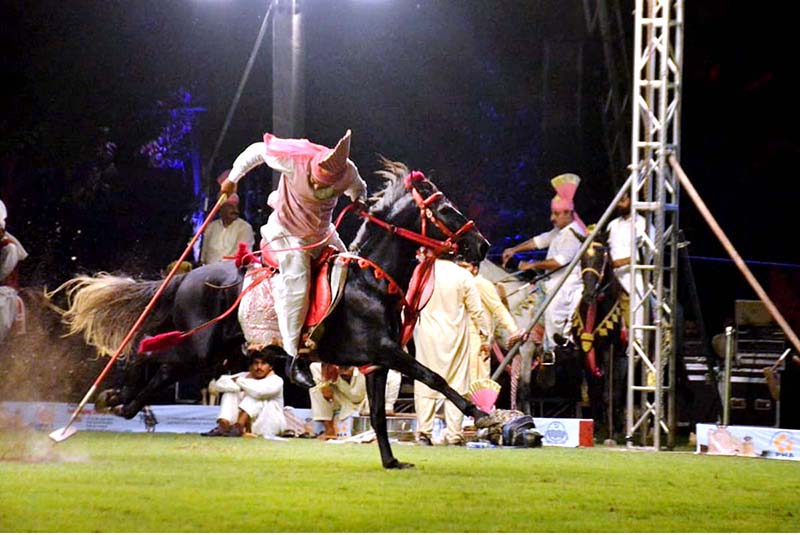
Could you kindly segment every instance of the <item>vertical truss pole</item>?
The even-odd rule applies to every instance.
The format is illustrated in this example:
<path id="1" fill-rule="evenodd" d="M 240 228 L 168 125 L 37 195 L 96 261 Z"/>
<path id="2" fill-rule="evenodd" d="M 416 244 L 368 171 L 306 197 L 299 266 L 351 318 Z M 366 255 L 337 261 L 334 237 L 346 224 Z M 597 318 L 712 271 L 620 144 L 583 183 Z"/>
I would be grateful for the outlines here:
<path id="1" fill-rule="evenodd" d="M 633 447 L 638 434 L 638 445 L 661 450 L 662 434 L 666 434 L 668 448 L 674 445 L 675 423 L 675 368 L 677 299 L 679 190 L 677 181 L 667 160 L 670 154 L 679 154 L 680 134 L 679 130 L 683 33 L 683 0 L 636 0 L 634 53 L 631 170 L 635 177 L 631 185 L 632 218 L 644 217 L 646 226 L 645 236 L 633 236 L 631 256 L 633 280 L 642 279 L 642 291 L 632 291 L 630 317 L 631 333 L 628 355 L 628 382 L 626 430 L 628 447 Z M 634 322 L 640 309 L 644 318 Z"/>

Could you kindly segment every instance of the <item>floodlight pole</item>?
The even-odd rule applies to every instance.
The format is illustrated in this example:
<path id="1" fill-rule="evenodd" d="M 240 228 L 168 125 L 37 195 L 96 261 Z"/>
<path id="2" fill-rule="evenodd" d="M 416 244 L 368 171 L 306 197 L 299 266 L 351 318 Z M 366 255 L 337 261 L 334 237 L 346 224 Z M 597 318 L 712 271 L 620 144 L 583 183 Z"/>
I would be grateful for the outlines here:
<path id="1" fill-rule="evenodd" d="M 278 137 L 291 138 L 305 137 L 305 76 L 304 67 L 305 59 L 303 21 L 301 0 L 274 0 L 274 11 L 272 33 L 272 133 Z M 281 174 L 274 171 L 272 189 L 276 189 Z"/>

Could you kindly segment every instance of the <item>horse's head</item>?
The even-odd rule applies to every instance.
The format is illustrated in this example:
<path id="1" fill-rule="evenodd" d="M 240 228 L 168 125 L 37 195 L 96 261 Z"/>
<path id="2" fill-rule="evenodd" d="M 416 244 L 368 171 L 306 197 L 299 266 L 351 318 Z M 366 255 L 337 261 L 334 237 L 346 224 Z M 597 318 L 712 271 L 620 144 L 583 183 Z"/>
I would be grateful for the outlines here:
<path id="1" fill-rule="evenodd" d="M 467 262 L 479 262 L 485 258 L 490 245 L 472 221 L 467 219 L 441 191 L 425 175 L 418 171 L 411 172 L 405 164 L 382 159 L 384 170 L 377 173 L 387 181 L 386 187 L 377 196 L 377 200 L 372 207 L 371 214 L 382 219 L 392 225 L 412 230 L 431 241 L 440 243 L 447 252 L 455 252 Z"/>
<path id="2" fill-rule="evenodd" d="M 606 269 L 609 263 L 608 247 L 602 237 L 598 236 L 596 240 L 592 242 L 583 255 L 580 260 L 583 289 L 582 300 L 587 304 L 596 300 L 601 287 L 604 281 Z"/>

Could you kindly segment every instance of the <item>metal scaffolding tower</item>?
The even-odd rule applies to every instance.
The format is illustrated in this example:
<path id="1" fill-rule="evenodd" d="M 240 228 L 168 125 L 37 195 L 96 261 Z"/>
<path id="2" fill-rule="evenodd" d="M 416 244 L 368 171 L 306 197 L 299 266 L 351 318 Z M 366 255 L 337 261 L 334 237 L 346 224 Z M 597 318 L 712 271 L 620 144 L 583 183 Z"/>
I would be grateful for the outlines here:
<path id="1" fill-rule="evenodd" d="M 677 300 L 679 194 L 678 182 L 668 162 L 668 156 L 673 153 L 679 156 L 680 136 L 681 75 L 683 48 L 683 0 L 636 0 L 634 31 L 631 172 L 634 176 L 631 188 L 632 214 L 634 221 L 640 216 L 646 220 L 645 236 L 633 236 L 631 256 L 633 277 L 643 279 L 642 292 L 632 291 L 630 319 L 631 331 L 628 352 L 628 377 L 626 437 L 628 447 L 641 446 L 658 450 L 662 448 L 662 433 L 667 435 L 667 447 L 673 447 L 676 426 L 675 367 Z M 644 319 L 635 323 L 636 311 L 642 309 Z"/>

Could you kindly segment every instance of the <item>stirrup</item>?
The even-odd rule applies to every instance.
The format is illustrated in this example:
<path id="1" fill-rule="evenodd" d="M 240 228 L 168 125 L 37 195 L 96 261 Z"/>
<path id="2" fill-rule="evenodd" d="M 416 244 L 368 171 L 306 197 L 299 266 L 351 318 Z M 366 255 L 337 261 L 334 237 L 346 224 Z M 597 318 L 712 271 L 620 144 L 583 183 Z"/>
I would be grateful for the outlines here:
<path id="1" fill-rule="evenodd" d="M 556 356 L 554 351 L 548 350 L 543 352 L 541 356 L 541 365 L 548 366 L 555 365 L 556 361 Z"/>

